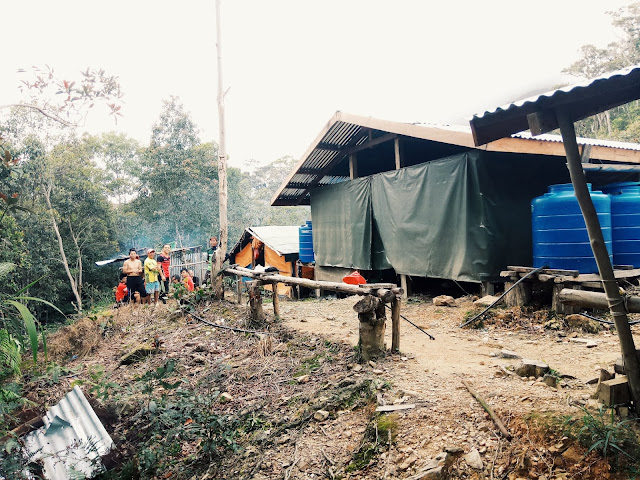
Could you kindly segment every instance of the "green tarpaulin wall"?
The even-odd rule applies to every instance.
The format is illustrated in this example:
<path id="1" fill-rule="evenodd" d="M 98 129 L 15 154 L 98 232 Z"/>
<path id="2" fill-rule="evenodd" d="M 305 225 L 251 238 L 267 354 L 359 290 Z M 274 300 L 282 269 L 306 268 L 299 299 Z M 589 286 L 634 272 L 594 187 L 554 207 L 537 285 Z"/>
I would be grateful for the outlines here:
<path id="1" fill-rule="evenodd" d="M 370 270 L 392 268 L 399 274 L 469 281 L 496 280 L 506 265 L 532 265 L 532 257 L 530 201 L 545 192 L 549 184 L 568 182 L 569 178 L 562 158 L 471 151 L 466 153 L 317 189 L 310 194 L 316 264 Z"/>

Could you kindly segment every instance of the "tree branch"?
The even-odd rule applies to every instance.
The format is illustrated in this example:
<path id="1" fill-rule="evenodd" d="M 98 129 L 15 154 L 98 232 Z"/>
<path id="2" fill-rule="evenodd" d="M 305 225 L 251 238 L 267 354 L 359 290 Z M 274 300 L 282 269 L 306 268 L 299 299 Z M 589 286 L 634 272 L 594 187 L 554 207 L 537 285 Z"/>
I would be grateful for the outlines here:
<path id="1" fill-rule="evenodd" d="M 37 111 L 46 117 L 60 123 L 65 126 L 70 127 L 78 126 L 76 124 L 69 122 L 57 116 L 50 113 L 38 106 L 31 104 L 9 104 L 5 105 L 0 105 L 0 109 L 12 108 L 13 107 L 32 109 Z"/>

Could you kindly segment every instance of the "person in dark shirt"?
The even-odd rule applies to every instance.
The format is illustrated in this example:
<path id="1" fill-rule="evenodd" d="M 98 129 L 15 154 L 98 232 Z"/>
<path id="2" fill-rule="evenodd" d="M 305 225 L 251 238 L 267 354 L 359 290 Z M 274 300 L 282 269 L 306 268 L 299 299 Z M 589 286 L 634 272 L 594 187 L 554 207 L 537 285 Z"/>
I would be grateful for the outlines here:
<path id="1" fill-rule="evenodd" d="M 212 262 L 215 261 L 215 255 L 218 248 L 218 242 L 217 237 L 213 236 L 209 240 L 209 249 L 206 251 L 207 255 L 207 272 L 205 276 L 204 283 L 208 283 L 211 277 Z"/>
<path id="2" fill-rule="evenodd" d="M 171 247 L 169 244 L 165 244 L 162 249 L 160 253 L 157 257 L 157 262 L 161 265 L 162 275 L 161 281 L 162 281 L 163 290 L 161 298 L 165 304 L 168 297 L 170 278 L 170 257 Z"/>

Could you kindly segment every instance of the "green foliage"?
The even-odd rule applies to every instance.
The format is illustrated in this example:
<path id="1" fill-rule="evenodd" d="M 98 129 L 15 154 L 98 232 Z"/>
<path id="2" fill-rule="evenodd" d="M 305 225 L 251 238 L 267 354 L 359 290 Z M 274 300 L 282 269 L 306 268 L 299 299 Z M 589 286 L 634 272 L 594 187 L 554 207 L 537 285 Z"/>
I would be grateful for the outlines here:
<path id="1" fill-rule="evenodd" d="M 592 451 L 596 451 L 605 458 L 612 458 L 615 462 L 614 466 L 620 467 L 623 459 L 626 467 L 633 467 L 640 468 L 640 440 L 631 427 L 633 420 L 617 420 L 612 408 L 608 413 L 602 409 L 595 415 L 585 408 L 582 408 L 584 415 L 580 418 L 567 418 L 565 425 L 567 433 L 575 437 L 584 447 L 588 448 L 585 456 Z"/>

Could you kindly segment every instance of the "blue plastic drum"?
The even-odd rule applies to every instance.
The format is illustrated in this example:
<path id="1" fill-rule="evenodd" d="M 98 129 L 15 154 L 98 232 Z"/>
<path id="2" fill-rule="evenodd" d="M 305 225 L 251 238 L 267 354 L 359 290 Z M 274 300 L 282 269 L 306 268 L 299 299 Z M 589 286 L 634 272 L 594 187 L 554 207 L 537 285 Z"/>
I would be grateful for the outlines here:
<path id="1" fill-rule="evenodd" d="M 597 265 L 591 247 L 586 227 L 572 184 L 549 185 L 549 192 L 532 200 L 532 223 L 534 267 L 546 266 L 557 269 L 577 270 L 583 273 L 598 273 Z M 600 222 L 608 253 L 612 255 L 611 201 L 608 195 L 598 192 L 591 191 L 591 185 L 587 184 Z"/>

